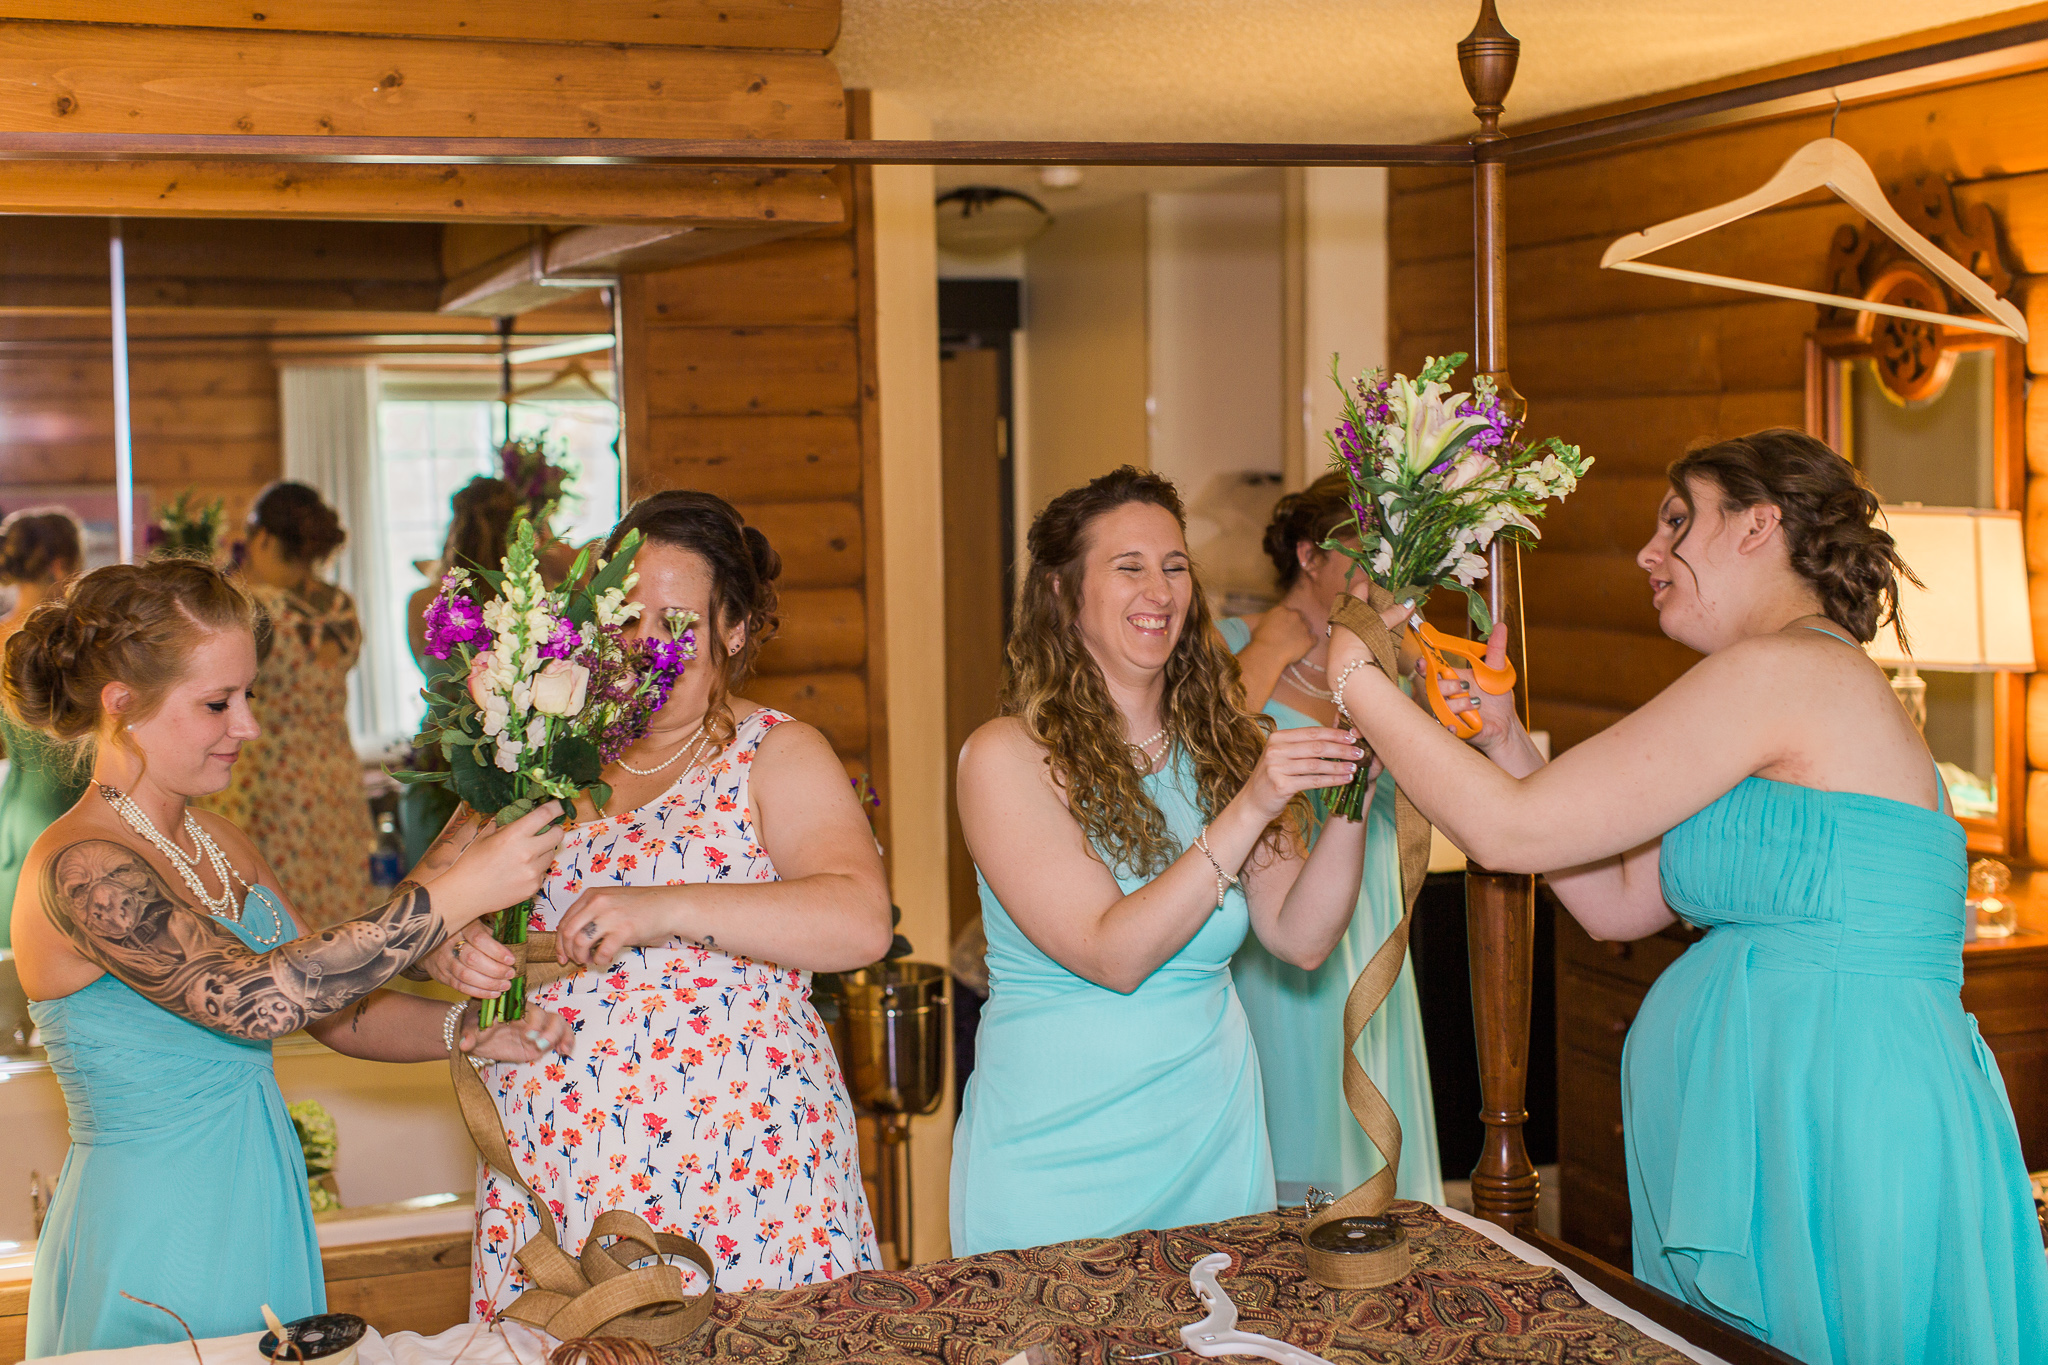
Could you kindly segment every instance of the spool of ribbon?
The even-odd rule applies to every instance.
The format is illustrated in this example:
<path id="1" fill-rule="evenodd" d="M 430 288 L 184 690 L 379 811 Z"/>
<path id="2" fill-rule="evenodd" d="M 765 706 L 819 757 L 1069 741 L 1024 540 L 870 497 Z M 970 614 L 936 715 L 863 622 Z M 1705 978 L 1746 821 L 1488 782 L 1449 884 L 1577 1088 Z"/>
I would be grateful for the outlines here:
<path id="1" fill-rule="evenodd" d="M 498 1314 L 564 1340 L 602 1334 L 630 1338 L 667 1348 L 687 1341 L 709 1317 L 715 1300 L 715 1262 L 691 1239 L 654 1230 L 641 1216 L 617 1208 L 597 1216 L 579 1257 L 572 1258 L 561 1245 L 553 1213 L 519 1173 L 510 1152 L 501 1115 L 470 1058 L 458 1050 L 449 1057 L 456 1095 L 468 1131 L 486 1165 L 525 1194 L 541 1229 L 513 1254 L 533 1285 Z M 532 990 L 581 969 L 556 963 L 556 935 L 535 933 L 524 944 L 509 945 L 521 959 Z M 697 1295 L 685 1294 L 681 1268 L 663 1259 L 635 1269 L 634 1261 L 679 1255 L 703 1269 L 707 1288 Z"/>
<path id="2" fill-rule="evenodd" d="M 1354 981 L 1346 998 L 1343 1021 L 1345 1039 L 1342 1086 L 1349 1109 L 1386 1164 L 1379 1171 L 1345 1195 L 1309 1212 L 1303 1238 L 1311 1275 L 1330 1288 L 1374 1288 L 1404 1278 L 1414 1268 L 1405 1230 L 1383 1217 L 1394 1201 L 1402 1143 L 1401 1127 L 1395 1112 L 1356 1058 L 1355 1046 L 1365 1026 L 1388 997 L 1406 960 L 1414 903 L 1428 871 L 1431 825 L 1405 794 L 1396 790 L 1396 831 L 1404 903 L 1401 918 Z M 1337 598 L 1330 619 L 1357 634 L 1388 679 L 1399 679 L 1398 643 L 1380 615 L 1399 604 L 1384 587 L 1372 583 L 1366 603 L 1347 593 Z"/>

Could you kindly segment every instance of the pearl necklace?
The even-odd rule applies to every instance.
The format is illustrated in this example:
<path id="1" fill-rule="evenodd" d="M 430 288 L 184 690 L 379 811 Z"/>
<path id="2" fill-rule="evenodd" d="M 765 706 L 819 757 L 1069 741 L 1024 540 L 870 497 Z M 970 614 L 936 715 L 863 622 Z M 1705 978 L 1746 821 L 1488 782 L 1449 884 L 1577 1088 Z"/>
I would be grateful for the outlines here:
<path id="1" fill-rule="evenodd" d="M 1326 702 L 1334 701 L 1336 694 L 1332 691 L 1322 689 L 1307 681 L 1299 671 L 1302 664 L 1298 661 L 1287 666 L 1285 674 L 1290 683 L 1304 694 Z"/>
<path id="2" fill-rule="evenodd" d="M 1135 764 L 1144 771 L 1149 771 L 1157 764 L 1159 756 L 1152 753 L 1152 746 L 1165 739 L 1169 733 L 1170 727 L 1162 729 L 1144 740 L 1136 742 L 1126 741 L 1127 746 L 1142 762 Z"/>
<path id="3" fill-rule="evenodd" d="M 130 827 L 147 839 L 171 861 L 188 887 L 210 915 L 224 921 L 239 923 L 241 918 L 235 888 L 239 883 L 245 895 L 250 888 L 234 871 L 215 841 L 208 836 L 188 808 L 185 814 L 183 829 L 195 846 L 195 854 L 187 855 L 159 830 L 131 797 L 108 785 L 99 784 L 99 792 Z M 224 889 L 218 899 L 206 891 L 196 869 L 204 857 Z M 251 935 L 264 947 L 274 946 L 282 937 L 283 930 L 281 921 L 267 939 L 251 930 Z"/>
<path id="4" fill-rule="evenodd" d="M 690 748 L 690 740 L 686 739 L 669 759 L 649 769 L 639 769 L 626 762 L 622 756 L 616 760 L 619 766 L 627 772 L 643 776 L 654 775 L 667 769 L 688 751 L 692 756 L 689 763 L 685 765 L 686 770 L 696 762 L 697 753 L 701 750 L 705 741 L 709 739 L 707 718 L 690 738 L 698 740 L 695 749 Z"/>

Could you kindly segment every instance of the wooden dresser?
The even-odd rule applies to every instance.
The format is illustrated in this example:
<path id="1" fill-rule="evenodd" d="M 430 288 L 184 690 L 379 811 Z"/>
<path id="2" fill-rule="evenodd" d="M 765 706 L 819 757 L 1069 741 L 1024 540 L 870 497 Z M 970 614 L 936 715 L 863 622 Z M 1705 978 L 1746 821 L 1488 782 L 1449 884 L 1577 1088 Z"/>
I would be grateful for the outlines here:
<path id="1" fill-rule="evenodd" d="M 1624 1155 L 1619 1069 L 1625 1036 L 1650 985 L 1701 934 L 1678 926 L 1634 943 L 1594 942 L 1552 897 L 1555 918 L 1558 1052 L 1558 1144 L 1562 1239 L 1623 1268 L 1631 1265 L 1630 1218 Z M 2020 908 L 2021 932 L 2010 938 L 1965 945 L 1962 999 L 1997 1058 L 2014 1109 L 2029 1170 L 2048 1168 L 2048 872 L 2015 871 L 2014 893 Z"/>

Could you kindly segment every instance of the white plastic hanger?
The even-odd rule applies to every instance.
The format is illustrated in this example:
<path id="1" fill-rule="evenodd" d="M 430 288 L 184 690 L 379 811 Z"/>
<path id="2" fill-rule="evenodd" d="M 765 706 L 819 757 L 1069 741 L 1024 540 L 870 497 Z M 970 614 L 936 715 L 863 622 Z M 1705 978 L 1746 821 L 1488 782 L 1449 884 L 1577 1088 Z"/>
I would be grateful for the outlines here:
<path id="1" fill-rule="evenodd" d="M 1867 163 L 1853 148 L 1831 136 L 1811 142 L 1795 152 L 1768 182 L 1749 195 L 1623 237 L 1608 246 L 1601 267 L 1939 324 L 2028 340 L 2028 329 L 2023 315 L 1979 278 L 1904 221 L 1890 205 Z M 1961 316 L 1641 262 L 1640 257 L 1684 241 L 1776 205 L 1824 185 L 1982 311 L 1983 317 Z"/>
<path id="2" fill-rule="evenodd" d="M 1190 1271 L 1191 1285 L 1208 1314 L 1203 1320 L 1179 1329 L 1186 1348 L 1201 1356 L 1245 1355 L 1263 1358 L 1284 1365 L 1330 1365 L 1329 1361 L 1278 1340 L 1236 1329 L 1238 1313 L 1233 1301 L 1220 1285 L 1216 1275 L 1231 1264 L 1230 1254 L 1218 1252 L 1205 1256 Z"/>

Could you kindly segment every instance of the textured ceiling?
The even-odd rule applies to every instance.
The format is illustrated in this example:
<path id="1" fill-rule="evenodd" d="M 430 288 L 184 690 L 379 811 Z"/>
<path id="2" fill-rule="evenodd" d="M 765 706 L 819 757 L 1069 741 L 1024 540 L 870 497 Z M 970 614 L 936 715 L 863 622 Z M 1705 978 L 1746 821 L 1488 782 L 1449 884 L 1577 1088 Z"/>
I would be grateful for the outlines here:
<path id="1" fill-rule="evenodd" d="M 1470 107 L 1455 66 L 1454 45 L 1473 26 L 1477 0 L 844 0 L 841 36 L 832 56 L 847 85 L 888 91 L 932 117 L 936 137 L 1176 140 L 1412 141 L 1459 136 L 1471 127 Z M 1503 22 L 1523 41 L 1520 69 L 1509 100 L 1509 119 L 1534 118 L 1662 90 L 2011 8 L 1994 0 L 1498 0 Z"/>

